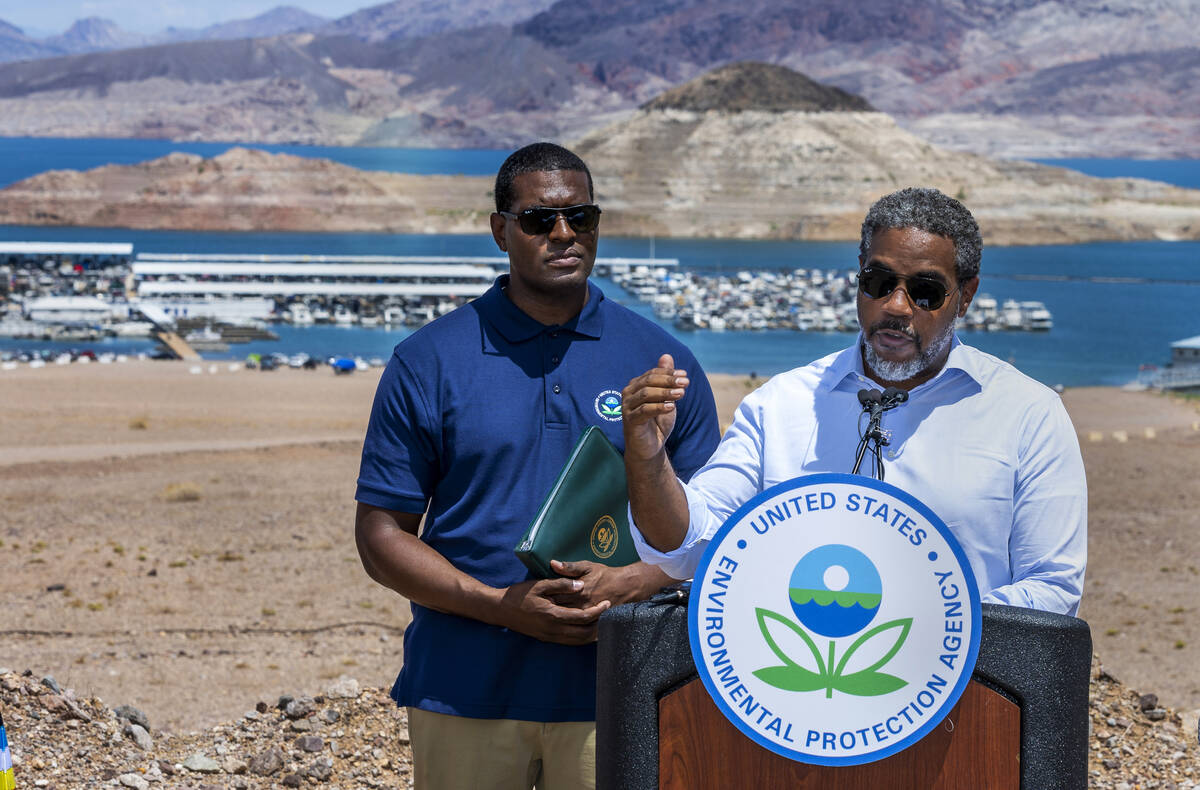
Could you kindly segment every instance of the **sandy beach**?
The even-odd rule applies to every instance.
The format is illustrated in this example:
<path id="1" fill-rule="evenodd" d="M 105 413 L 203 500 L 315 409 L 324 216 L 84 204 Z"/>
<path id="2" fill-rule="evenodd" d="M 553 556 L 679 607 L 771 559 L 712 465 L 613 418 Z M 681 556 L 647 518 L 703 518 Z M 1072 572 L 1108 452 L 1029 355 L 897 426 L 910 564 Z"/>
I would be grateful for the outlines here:
<path id="1" fill-rule="evenodd" d="M 366 687 L 388 687 L 401 661 L 401 635 L 409 616 L 406 602 L 371 582 L 361 569 L 352 540 L 353 496 L 360 444 L 379 371 L 336 377 L 328 369 L 262 372 L 209 363 L 130 362 L 0 370 L 0 642 L 0 667 L 52 676 L 78 694 L 141 708 L 160 730 L 190 731 L 239 717 L 258 700 L 275 700 L 280 694 L 317 693 L 339 675 L 351 675 Z M 1082 611 L 1105 669 L 1135 690 L 1157 693 L 1162 704 L 1185 712 L 1200 708 L 1200 631 L 1195 592 L 1200 579 L 1200 549 L 1195 538 L 1200 499 L 1195 473 L 1200 444 L 1198 401 L 1096 387 L 1063 394 L 1083 447 L 1090 488 L 1089 569 Z M 724 424 L 753 382 L 734 376 L 712 376 Z"/>

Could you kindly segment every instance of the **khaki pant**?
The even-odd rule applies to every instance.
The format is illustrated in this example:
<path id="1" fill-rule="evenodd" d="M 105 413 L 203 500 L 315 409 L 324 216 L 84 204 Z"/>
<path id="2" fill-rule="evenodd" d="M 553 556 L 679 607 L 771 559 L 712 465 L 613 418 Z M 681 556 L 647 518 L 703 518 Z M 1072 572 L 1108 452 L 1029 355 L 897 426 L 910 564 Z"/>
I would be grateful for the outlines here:
<path id="1" fill-rule="evenodd" d="M 545 723 L 503 719 L 478 719 L 441 714 L 407 707 L 414 766 L 415 790 L 529 790 L 535 786 L 540 790 L 589 790 L 595 786 L 595 722 Z"/>

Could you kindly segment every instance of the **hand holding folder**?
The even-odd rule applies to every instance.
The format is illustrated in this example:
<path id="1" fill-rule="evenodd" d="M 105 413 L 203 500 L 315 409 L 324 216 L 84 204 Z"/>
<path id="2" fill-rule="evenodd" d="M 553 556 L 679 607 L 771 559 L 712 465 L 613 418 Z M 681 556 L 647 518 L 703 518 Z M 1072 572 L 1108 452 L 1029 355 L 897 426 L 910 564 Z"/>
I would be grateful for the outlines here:
<path id="1" fill-rule="evenodd" d="M 592 426 L 584 431 L 521 541 L 514 551 L 535 577 L 553 578 L 558 575 L 551 570 L 550 561 L 591 561 L 615 567 L 625 566 L 640 561 L 630 536 L 627 514 L 628 498 L 623 458 L 599 428 Z"/>

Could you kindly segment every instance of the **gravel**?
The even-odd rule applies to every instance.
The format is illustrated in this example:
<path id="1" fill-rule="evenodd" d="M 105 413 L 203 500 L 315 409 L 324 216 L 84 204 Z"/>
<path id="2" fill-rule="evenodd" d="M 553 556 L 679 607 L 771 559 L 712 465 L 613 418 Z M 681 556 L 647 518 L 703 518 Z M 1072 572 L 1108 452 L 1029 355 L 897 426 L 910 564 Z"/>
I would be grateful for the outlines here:
<path id="1" fill-rule="evenodd" d="M 197 732 L 135 738 L 137 731 L 146 736 L 147 726 L 130 722 L 136 712 L 123 706 L 110 708 L 100 699 L 77 699 L 70 688 L 57 694 L 30 673 L 0 673 L 0 706 L 7 730 L 17 786 L 64 790 L 75 788 L 113 787 L 177 789 L 302 787 L 341 788 L 403 788 L 411 785 L 411 758 L 405 714 L 389 698 L 386 689 L 365 688 L 350 696 L 357 684 L 341 677 L 334 685 L 335 695 L 297 696 L 281 706 L 258 702 L 243 718 Z"/>
<path id="2" fill-rule="evenodd" d="M 336 693 L 285 698 L 272 705 L 260 700 L 241 719 L 198 732 L 165 735 L 135 743 L 134 733 L 144 726 L 130 724 L 128 708 L 109 709 L 100 699 L 76 699 L 71 688 L 57 694 L 29 673 L 0 672 L 0 709 L 4 714 L 18 787 L 39 787 L 57 790 L 98 786 L 195 789 L 221 786 L 238 790 L 278 787 L 365 788 L 401 788 L 411 786 L 411 756 L 405 715 L 389 698 L 386 689 L 363 688 L 353 697 L 347 692 L 358 685 L 343 677 L 329 687 Z M 1160 707 L 1156 696 L 1129 689 L 1109 673 L 1097 659 L 1093 661 L 1090 700 L 1089 787 L 1119 790 L 1187 790 L 1200 787 L 1200 759 L 1195 716 Z"/>

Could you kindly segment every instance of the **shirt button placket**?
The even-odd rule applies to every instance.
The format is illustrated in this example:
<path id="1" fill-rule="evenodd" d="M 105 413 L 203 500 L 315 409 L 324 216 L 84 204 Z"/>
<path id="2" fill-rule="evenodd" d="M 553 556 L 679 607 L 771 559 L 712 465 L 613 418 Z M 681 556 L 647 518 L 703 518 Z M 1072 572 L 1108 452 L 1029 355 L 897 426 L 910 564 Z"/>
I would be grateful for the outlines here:
<path id="1" fill-rule="evenodd" d="M 558 378 L 556 374 L 560 360 L 560 353 L 557 349 L 559 332 L 555 331 L 543 335 L 544 348 L 543 357 L 543 379 L 546 390 L 546 418 L 548 423 L 558 423 L 566 421 L 565 412 L 565 407 L 560 396 L 564 390 L 561 382 L 551 383 L 550 377 Z"/>

